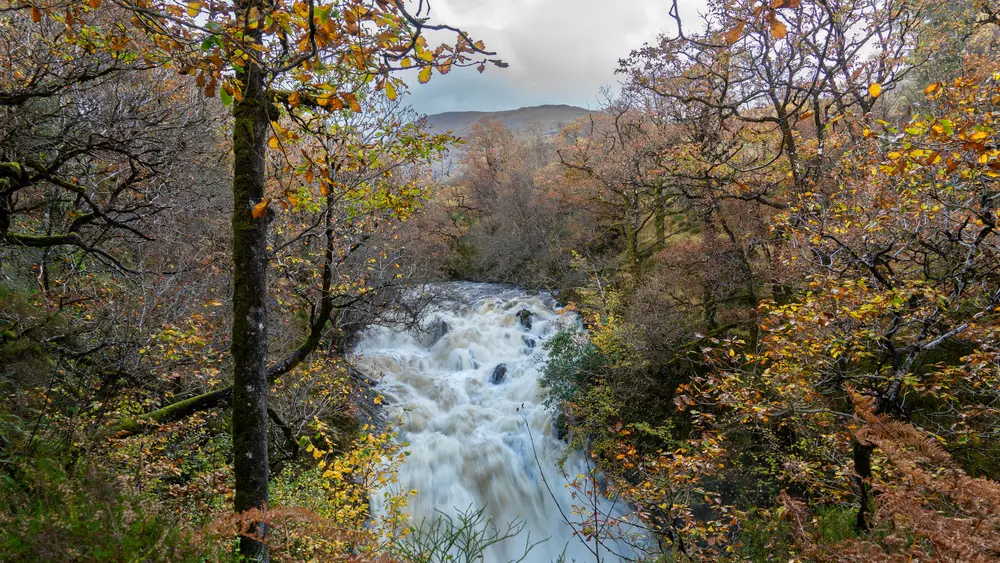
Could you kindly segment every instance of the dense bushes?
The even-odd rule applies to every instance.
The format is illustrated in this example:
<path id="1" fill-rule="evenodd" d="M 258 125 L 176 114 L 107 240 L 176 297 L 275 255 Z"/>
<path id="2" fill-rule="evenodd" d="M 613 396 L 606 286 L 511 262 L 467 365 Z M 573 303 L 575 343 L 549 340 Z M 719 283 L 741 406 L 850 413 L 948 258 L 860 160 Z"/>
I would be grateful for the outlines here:
<path id="1" fill-rule="evenodd" d="M 153 496 L 125 492 L 114 482 L 114 478 L 91 459 L 65 460 L 42 447 L 30 457 L 8 460 L 0 477 L 0 493 L 5 509 L 0 512 L 0 553 L 8 561 L 97 561 L 136 562 L 142 561 L 193 562 L 221 560 L 225 547 L 189 528 L 173 514 L 164 514 Z"/>

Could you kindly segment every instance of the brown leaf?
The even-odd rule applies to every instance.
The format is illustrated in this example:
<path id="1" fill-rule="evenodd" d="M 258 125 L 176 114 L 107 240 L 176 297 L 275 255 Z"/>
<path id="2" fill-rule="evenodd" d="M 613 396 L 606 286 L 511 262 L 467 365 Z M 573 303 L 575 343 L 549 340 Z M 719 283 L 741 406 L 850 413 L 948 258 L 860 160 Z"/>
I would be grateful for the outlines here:
<path id="1" fill-rule="evenodd" d="M 33 6 L 31 8 L 31 21 L 38 24 L 41 20 L 42 15 L 40 10 L 37 7 Z"/>

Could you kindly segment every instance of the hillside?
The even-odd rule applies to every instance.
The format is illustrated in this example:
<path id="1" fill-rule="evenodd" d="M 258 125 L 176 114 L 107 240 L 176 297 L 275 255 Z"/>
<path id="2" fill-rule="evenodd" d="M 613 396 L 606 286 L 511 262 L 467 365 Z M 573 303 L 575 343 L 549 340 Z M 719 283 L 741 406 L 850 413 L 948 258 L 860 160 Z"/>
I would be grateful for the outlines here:
<path id="1" fill-rule="evenodd" d="M 469 111 L 459 112 L 446 112 L 427 116 L 427 122 L 434 130 L 442 132 L 451 131 L 458 137 L 465 137 L 471 133 L 473 124 L 483 119 L 493 119 L 501 121 L 508 128 L 517 131 L 523 131 L 533 127 L 539 128 L 546 136 L 556 134 L 562 127 L 592 112 L 583 108 L 566 105 L 543 105 L 496 112 Z"/>

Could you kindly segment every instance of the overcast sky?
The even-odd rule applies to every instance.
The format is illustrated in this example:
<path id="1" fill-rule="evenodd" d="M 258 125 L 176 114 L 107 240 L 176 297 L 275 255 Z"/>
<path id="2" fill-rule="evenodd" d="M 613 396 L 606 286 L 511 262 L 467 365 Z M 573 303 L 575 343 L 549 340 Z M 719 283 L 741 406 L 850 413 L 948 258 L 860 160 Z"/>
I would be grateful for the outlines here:
<path id="1" fill-rule="evenodd" d="M 489 68 L 481 75 L 473 68 L 454 69 L 446 76 L 435 75 L 428 84 L 419 85 L 414 78 L 406 81 L 413 86 L 409 101 L 420 113 L 474 110 L 493 111 L 545 104 L 568 104 L 593 109 L 598 108 L 601 85 L 616 85 L 618 80 L 614 73 L 619 59 L 627 56 L 630 50 L 654 39 L 657 33 L 671 24 L 668 16 L 669 0 L 431 0 L 432 21 L 457 26 L 469 32 L 474 39 L 480 39 L 510 65 L 508 69 Z M 694 24 L 702 0 L 680 0 L 686 29 Z"/>

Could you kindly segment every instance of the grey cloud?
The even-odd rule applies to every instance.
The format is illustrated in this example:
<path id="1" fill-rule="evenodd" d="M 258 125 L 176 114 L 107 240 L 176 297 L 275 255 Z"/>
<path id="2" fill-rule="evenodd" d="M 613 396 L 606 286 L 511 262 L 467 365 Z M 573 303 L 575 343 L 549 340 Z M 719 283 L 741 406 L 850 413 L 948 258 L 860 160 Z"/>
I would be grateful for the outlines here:
<path id="1" fill-rule="evenodd" d="M 601 85 L 617 85 L 616 69 L 618 60 L 671 24 L 668 17 L 669 0 L 432 0 L 432 19 L 460 26 L 476 38 L 482 40 L 511 66 L 506 70 L 491 68 L 481 75 L 473 69 L 456 69 L 446 76 L 435 76 L 429 84 L 415 85 L 409 101 L 419 111 L 425 113 L 465 110 L 500 110 L 547 103 L 558 104 L 562 103 L 594 108 L 598 105 Z M 701 4 L 701 0 L 682 1 L 682 12 L 689 21 Z"/>

